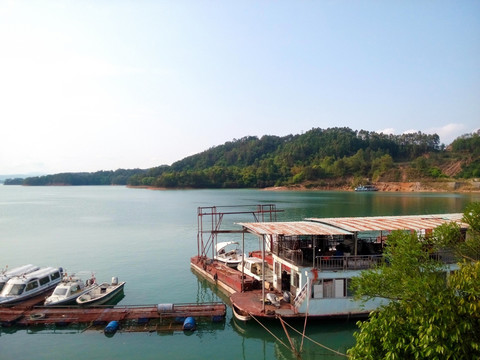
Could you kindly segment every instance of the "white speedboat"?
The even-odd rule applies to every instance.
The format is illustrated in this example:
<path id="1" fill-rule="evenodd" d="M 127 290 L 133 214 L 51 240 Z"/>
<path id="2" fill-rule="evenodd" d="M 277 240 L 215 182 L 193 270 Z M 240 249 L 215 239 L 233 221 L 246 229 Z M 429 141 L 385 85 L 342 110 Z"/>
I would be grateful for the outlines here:
<path id="1" fill-rule="evenodd" d="M 8 265 L 7 268 L 0 272 L 0 292 L 1 292 L 4 286 L 12 277 L 19 276 L 30 273 L 39 269 L 40 267 L 31 264 L 25 265 L 8 270 Z"/>
<path id="2" fill-rule="evenodd" d="M 0 294 L 0 305 L 14 303 L 26 300 L 38 295 L 45 293 L 52 289 L 61 281 L 63 272 L 62 268 L 46 267 L 30 273 L 19 276 L 15 276 L 8 280 Z"/>
<path id="3" fill-rule="evenodd" d="M 255 257 L 246 257 L 242 266 L 241 262 L 237 267 L 239 271 L 256 279 L 260 281 L 264 280 L 271 283 L 273 282 L 273 273 L 266 260 L 262 266 L 262 259 Z"/>
<path id="4" fill-rule="evenodd" d="M 216 245 L 216 253 L 214 259 L 223 263 L 230 267 L 235 268 L 241 263 L 242 257 L 242 252 L 239 247 L 239 243 L 234 241 L 230 241 L 226 242 L 221 242 Z"/>
<path id="5" fill-rule="evenodd" d="M 378 188 L 376 186 L 372 185 L 361 185 L 357 187 L 356 186 L 355 191 L 358 192 L 376 191 L 378 191 Z"/>
<path id="6" fill-rule="evenodd" d="M 113 276 L 111 284 L 105 282 L 95 287 L 77 298 L 76 301 L 78 305 L 88 306 L 89 305 L 96 305 L 105 304 L 118 294 L 120 294 L 123 290 L 125 282 L 118 283 L 118 279 Z"/>
<path id="7" fill-rule="evenodd" d="M 92 274 L 92 277 L 85 282 L 81 278 L 74 276 L 64 276 L 62 280 L 56 287 L 52 294 L 48 297 L 46 299 L 44 303 L 45 306 L 49 306 L 64 305 L 75 304 L 78 297 L 93 289 L 98 286 L 95 279 Z"/>

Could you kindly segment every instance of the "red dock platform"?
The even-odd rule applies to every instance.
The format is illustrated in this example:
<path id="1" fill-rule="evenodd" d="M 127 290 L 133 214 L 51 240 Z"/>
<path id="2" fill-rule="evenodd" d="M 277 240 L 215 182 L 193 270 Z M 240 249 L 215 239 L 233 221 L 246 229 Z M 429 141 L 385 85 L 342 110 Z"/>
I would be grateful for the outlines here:
<path id="1" fill-rule="evenodd" d="M 233 269 L 216 261 L 206 258 L 196 256 L 191 258 L 191 267 L 199 274 L 224 290 L 229 294 L 232 307 L 237 318 L 247 320 L 251 315 L 262 318 L 274 318 L 280 315 L 286 317 L 299 317 L 293 305 L 283 300 L 283 295 L 277 292 L 265 290 L 265 293 L 274 293 L 279 299 L 278 307 L 261 299 L 264 294 L 261 289 L 261 283 L 257 280 L 245 274 L 242 288 L 242 275 L 240 271 Z"/>
<path id="2" fill-rule="evenodd" d="M 135 324 L 146 324 L 150 322 L 157 324 L 164 324 L 180 318 L 193 317 L 198 321 L 224 321 L 226 313 L 226 305 L 222 303 L 180 304 L 136 305 L 114 306 L 82 307 L 73 306 L 69 307 L 51 307 L 37 306 L 43 298 L 30 300 L 13 306 L 0 306 L 0 325 L 5 326 L 31 326 L 52 325 L 63 326 L 75 324 L 102 325 L 114 320 L 122 323 Z"/>
<path id="3" fill-rule="evenodd" d="M 259 281 L 247 275 L 243 275 L 243 280 L 241 272 L 235 269 L 233 269 L 223 264 L 204 257 L 196 256 L 191 258 L 191 267 L 204 277 L 220 286 L 230 294 L 237 292 L 248 291 L 261 288 L 261 285 Z"/>

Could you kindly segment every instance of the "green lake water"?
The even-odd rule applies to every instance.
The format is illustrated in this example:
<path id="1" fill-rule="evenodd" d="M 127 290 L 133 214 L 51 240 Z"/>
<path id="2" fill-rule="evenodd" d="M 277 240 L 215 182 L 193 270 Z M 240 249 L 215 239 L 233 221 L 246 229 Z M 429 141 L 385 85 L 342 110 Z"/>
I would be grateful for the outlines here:
<path id="1" fill-rule="evenodd" d="M 285 211 L 278 214 L 278 221 L 293 221 L 311 217 L 325 217 L 422 214 L 461 212 L 470 201 L 480 201 L 480 194 L 426 193 L 366 193 L 311 191 L 213 190 L 181 190 L 157 191 L 119 187 L 38 187 L 0 186 L 0 268 L 17 266 L 29 263 L 45 266 L 61 266 L 68 272 L 89 274 L 94 271 L 98 281 L 109 281 L 114 275 L 121 281 L 126 281 L 125 296 L 119 304 L 193 303 L 211 301 L 222 301 L 226 299 L 213 286 L 196 276 L 190 269 L 189 258 L 197 253 L 197 206 L 273 204 Z M 198 359 L 295 359 L 291 352 L 257 324 L 238 325 L 228 307 L 225 323 L 203 325 L 193 333 L 186 336 L 183 332 L 165 333 L 132 333 L 118 332 L 112 337 L 106 337 L 102 332 L 73 327 L 61 328 L 0 328 L 0 359 Z M 306 334 L 315 341 L 343 353 L 354 344 L 355 323 L 343 321 L 309 322 Z M 343 359 L 305 339 L 302 359 Z M 281 327 L 275 322 L 266 324 L 284 343 L 289 343 Z M 302 339 L 291 331 L 294 343 L 299 347 Z M 291 323 L 296 329 L 302 329 L 303 322 Z M 256 245 L 254 240 L 248 245 L 253 249 Z M 231 223 L 246 219 L 231 219 Z"/>

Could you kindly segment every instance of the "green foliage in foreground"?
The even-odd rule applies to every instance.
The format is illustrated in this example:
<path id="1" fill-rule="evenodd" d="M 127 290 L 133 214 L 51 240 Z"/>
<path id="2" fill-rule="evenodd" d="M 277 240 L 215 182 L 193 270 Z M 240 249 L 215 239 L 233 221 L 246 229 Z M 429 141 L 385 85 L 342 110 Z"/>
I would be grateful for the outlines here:
<path id="1" fill-rule="evenodd" d="M 389 237 L 389 245 L 386 250 L 387 263 L 375 270 L 368 271 L 353 283 L 357 296 L 373 297 L 382 296 L 391 300 L 388 305 L 370 315 L 368 321 L 359 323 L 359 331 L 355 333 L 356 345 L 347 352 L 352 359 L 480 359 L 480 203 L 473 203 L 465 210 L 464 221 L 470 225 L 465 242 L 458 242 L 460 235 L 458 226 L 449 224 L 438 228 L 431 239 L 419 239 L 414 235 L 398 232 Z M 458 270 L 445 277 L 445 266 L 428 255 L 433 251 L 443 249 L 454 246 L 453 250 L 459 257 Z"/>

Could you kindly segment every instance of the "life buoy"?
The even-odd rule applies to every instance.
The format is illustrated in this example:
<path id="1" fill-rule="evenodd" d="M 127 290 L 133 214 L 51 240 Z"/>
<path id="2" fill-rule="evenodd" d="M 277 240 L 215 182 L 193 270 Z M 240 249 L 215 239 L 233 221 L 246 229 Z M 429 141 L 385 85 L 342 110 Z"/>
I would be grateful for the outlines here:
<path id="1" fill-rule="evenodd" d="M 30 314 L 29 318 L 32 320 L 37 320 L 44 319 L 46 315 L 43 313 L 38 313 L 34 314 Z"/>

